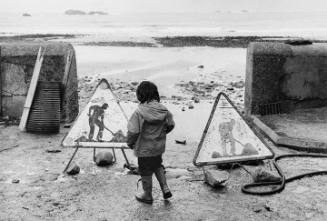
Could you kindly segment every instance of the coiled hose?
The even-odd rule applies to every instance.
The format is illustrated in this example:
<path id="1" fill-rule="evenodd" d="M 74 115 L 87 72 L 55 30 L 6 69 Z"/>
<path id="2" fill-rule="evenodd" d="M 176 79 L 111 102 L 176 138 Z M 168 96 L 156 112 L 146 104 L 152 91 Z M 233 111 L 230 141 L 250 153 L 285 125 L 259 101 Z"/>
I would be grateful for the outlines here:
<path id="1" fill-rule="evenodd" d="M 281 192 L 285 187 L 286 183 L 305 177 L 309 177 L 319 175 L 327 175 L 327 170 L 311 172 L 298 175 L 292 177 L 286 178 L 282 170 L 278 164 L 277 161 L 278 161 L 285 158 L 305 157 L 320 158 L 327 158 L 327 154 L 283 154 L 285 155 L 280 155 L 274 158 L 273 160 L 273 164 L 281 178 L 281 181 L 273 182 L 258 182 L 247 184 L 243 186 L 242 187 L 242 192 L 247 194 L 258 195 L 269 195 Z M 266 191 L 256 191 L 250 189 L 257 187 L 262 187 L 265 186 L 277 186 L 274 189 Z"/>

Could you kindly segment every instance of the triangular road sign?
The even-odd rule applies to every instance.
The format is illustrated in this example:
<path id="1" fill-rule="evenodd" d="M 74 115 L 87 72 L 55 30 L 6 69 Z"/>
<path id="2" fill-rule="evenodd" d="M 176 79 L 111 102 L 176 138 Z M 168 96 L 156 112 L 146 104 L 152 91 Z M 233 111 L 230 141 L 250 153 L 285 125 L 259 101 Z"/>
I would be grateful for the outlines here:
<path id="1" fill-rule="evenodd" d="M 227 163 L 246 161 L 273 158 L 274 154 L 272 151 L 262 138 L 258 137 L 255 131 L 248 125 L 246 121 L 226 95 L 223 93 L 219 93 L 213 106 L 210 116 L 193 160 L 194 165 L 199 166 Z"/>
<path id="2" fill-rule="evenodd" d="M 80 114 L 71 129 L 62 142 L 62 145 L 66 147 L 98 147 L 127 148 L 126 140 L 127 126 L 128 119 L 117 98 L 111 89 L 108 80 L 102 79 L 99 83 L 92 97 L 84 109 Z"/>

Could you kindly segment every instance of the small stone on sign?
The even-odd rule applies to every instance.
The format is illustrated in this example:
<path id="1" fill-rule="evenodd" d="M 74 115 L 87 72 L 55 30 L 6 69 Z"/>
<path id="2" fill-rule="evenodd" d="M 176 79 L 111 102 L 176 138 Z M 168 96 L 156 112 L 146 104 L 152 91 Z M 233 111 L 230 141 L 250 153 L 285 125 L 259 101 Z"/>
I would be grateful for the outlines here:
<path id="1" fill-rule="evenodd" d="M 69 175 L 75 175 L 79 173 L 80 171 L 80 167 L 74 162 L 75 163 L 71 163 L 71 164 L 67 170 L 66 173 Z"/>
<path id="2" fill-rule="evenodd" d="M 97 153 L 95 157 L 95 161 L 98 166 L 107 166 L 112 164 L 113 162 L 113 156 L 111 152 L 101 152 Z"/>
<path id="3" fill-rule="evenodd" d="M 216 151 L 214 151 L 211 156 L 213 158 L 217 158 L 221 157 L 220 153 Z"/>

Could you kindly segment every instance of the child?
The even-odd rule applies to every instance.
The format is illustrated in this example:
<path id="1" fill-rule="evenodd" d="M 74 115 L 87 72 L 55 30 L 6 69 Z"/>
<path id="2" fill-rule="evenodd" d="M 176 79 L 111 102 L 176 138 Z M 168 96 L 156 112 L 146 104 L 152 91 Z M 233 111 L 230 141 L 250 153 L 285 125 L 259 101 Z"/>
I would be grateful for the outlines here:
<path id="1" fill-rule="evenodd" d="M 163 165 L 162 164 L 162 155 L 165 151 L 166 135 L 173 130 L 175 124 L 172 115 L 165 106 L 160 103 L 160 99 L 157 87 L 154 83 L 147 81 L 141 82 L 136 91 L 137 98 L 140 103 L 128 122 L 127 143 L 129 147 L 133 149 L 138 159 L 139 172 L 141 176 L 143 191 L 144 192 L 135 196 L 138 201 L 150 204 L 153 202 L 152 191 L 152 175 L 154 173 L 160 185 L 165 200 L 173 196 L 172 195 L 167 184 Z"/>

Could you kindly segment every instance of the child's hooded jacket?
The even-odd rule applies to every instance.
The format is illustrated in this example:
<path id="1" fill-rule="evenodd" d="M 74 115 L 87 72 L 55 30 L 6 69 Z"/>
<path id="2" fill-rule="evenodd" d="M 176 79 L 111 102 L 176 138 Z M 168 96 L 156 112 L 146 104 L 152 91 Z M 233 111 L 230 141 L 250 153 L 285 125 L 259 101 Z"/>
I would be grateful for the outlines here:
<path id="1" fill-rule="evenodd" d="M 142 104 L 139 104 L 137 109 L 132 115 L 128 123 L 127 143 L 130 148 L 134 149 L 136 157 L 149 157 L 161 155 L 165 151 L 166 135 L 168 133 L 173 129 L 175 124 L 172 115 L 165 106 L 155 100 L 150 102 L 146 102 Z"/>

